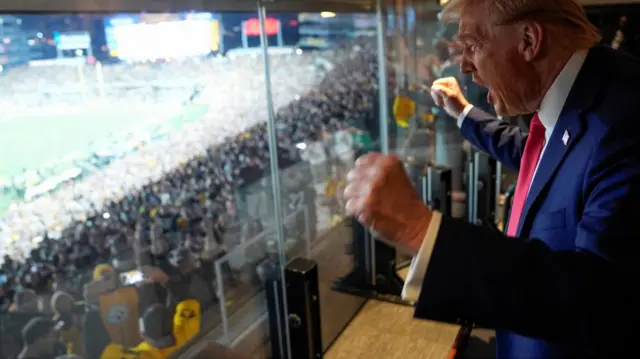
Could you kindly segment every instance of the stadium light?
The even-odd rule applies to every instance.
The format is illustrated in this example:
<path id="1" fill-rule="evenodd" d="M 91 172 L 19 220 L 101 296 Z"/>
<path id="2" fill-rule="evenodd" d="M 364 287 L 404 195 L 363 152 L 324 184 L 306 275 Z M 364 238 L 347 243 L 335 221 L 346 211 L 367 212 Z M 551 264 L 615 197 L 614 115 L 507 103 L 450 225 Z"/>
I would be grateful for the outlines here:
<path id="1" fill-rule="evenodd" d="M 323 18 L 332 18 L 336 16 L 337 15 L 333 12 L 324 11 L 320 13 L 320 16 Z"/>
<path id="2" fill-rule="evenodd" d="M 299 143 L 295 145 L 297 146 L 296 147 L 301 150 L 305 150 L 307 147 L 306 143 Z"/>

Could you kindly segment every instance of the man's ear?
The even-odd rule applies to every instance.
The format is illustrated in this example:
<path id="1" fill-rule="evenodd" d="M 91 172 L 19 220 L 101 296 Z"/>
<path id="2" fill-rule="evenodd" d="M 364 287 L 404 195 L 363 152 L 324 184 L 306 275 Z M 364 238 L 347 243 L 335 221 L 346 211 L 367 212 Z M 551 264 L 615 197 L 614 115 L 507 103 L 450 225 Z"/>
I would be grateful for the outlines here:
<path id="1" fill-rule="evenodd" d="M 525 61 L 530 62 L 537 58 L 541 52 L 544 35 L 544 29 L 538 22 L 527 22 L 521 25 L 521 38 L 519 48 L 520 53 L 524 56 Z"/>

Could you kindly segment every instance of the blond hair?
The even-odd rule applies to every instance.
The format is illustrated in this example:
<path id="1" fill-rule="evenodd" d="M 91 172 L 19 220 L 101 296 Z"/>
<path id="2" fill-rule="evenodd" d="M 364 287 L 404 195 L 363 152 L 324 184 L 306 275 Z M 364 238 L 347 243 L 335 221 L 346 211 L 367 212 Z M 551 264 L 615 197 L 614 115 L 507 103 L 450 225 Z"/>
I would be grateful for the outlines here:
<path id="1" fill-rule="evenodd" d="M 451 0 L 445 7 L 441 18 L 446 21 L 456 21 L 466 6 L 482 6 L 483 12 L 476 15 L 489 19 L 490 25 L 505 25 L 522 21 L 534 21 L 544 26 L 547 37 L 555 46 L 574 51 L 591 48 L 600 42 L 601 36 L 598 29 L 589 21 L 583 8 L 573 0 Z"/>

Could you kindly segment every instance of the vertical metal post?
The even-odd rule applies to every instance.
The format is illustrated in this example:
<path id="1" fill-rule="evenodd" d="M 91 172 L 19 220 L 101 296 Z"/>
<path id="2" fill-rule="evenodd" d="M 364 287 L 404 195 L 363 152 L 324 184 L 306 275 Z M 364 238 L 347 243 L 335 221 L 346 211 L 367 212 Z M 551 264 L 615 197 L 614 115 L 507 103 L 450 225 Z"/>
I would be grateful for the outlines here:
<path id="1" fill-rule="evenodd" d="M 266 9 L 260 0 L 257 2 L 260 27 L 260 38 L 263 56 L 264 75 L 268 118 L 267 124 L 271 177 L 272 181 L 273 201 L 277 240 L 277 244 L 279 261 L 279 269 L 281 273 L 281 278 L 285 278 L 285 271 L 284 269 L 286 261 L 284 227 L 281 200 L 280 180 L 277 148 L 277 127 L 275 121 L 275 115 L 273 105 L 270 76 L 270 69 L 268 49 L 268 40 L 266 32 Z M 290 344 L 289 325 L 288 321 L 284 319 L 284 323 L 279 323 L 280 330 L 278 342 L 282 349 L 281 353 L 289 353 Z M 286 295 L 282 295 L 283 308 L 287 308 Z M 281 289 L 282 293 L 286 293 L 286 285 L 283 279 Z M 283 342 L 281 335 L 285 335 Z"/>
<path id="2" fill-rule="evenodd" d="M 310 217 L 309 205 L 306 205 L 303 209 L 304 213 L 305 223 L 305 231 L 306 250 L 306 254 L 307 258 L 311 258 L 311 239 L 310 226 L 310 222 L 312 219 Z M 316 204 L 312 204 L 310 205 L 314 205 Z"/>
<path id="3" fill-rule="evenodd" d="M 496 162 L 495 192 L 493 195 L 495 196 L 495 207 L 494 212 L 495 214 L 494 223 L 498 225 L 498 221 L 500 214 L 500 198 L 502 191 L 502 162 Z"/>
<path id="4" fill-rule="evenodd" d="M 418 77 L 418 54 L 417 49 L 418 41 L 418 30 L 417 23 L 415 20 L 415 5 L 414 0 L 408 0 L 404 13 L 405 35 L 407 42 L 410 60 L 409 63 L 411 67 L 406 71 L 410 74 L 409 84 L 420 83 L 420 79 Z M 422 104 L 417 104 L 416 109 L 416 114 L 423 114 L 425 111 L 425 106 Z M 415 121 L 414 124 L 416 128 L 421 128 L 421 121 Z M 414 19 L 411 21 L 410 15 L 413 14 Z"/>
<path id="5" fill-rule="evenodd" d="M 428 205 L 429 204 L 430 196 L 430 183 L 428 177 L 429 176 L 422 176 L 421 178 L 420 176 L 421 188 L 421 193 L 423 202 Z"/>
<path id="6" fill-rule="evenodd" d="M 386 66 L 387 60 L 385 39 L 386 41 L 386 23 L 383 11 L 383 0 L 376 0 L 376 14 L 378 66 L 379 123 L 380 129 L 380 137 L 381 152 L 384 154 L 389 154 L 389 138 L 388 123 L 389 117 L 387 93 L 387 75 Z M 376 249 L 375 242 L 372 242 L 370 247 L 371 277 L 371 285 L 376 286 Z"/>
<path id="7" fill-rule="evenodd" d="M 364 252 L 370 254 L 365 257 L 365 267 L 368 272 L 370 276 L 370 284 L 375 287 L 377 276 L 376 269 L 375 252 L 375 237 L 369 231 L 365 230 L 364 235 Z"/>
<path id="8" fill-rule="evenodd" d="M 281 21 L 278 20 L 278 27 L 277 38 L 277 42 L 279 47 L 284 47 L 283 35 L 282 30 L 282 25 Z"/>
<path id="9" fill-rule="evenodd" d="M 281 288 L 277 288 L 278 286 L 277 281 L 271 281 L 271 283 L 276 303 L 282 302 L 286 302 L 286 295 L 282 288 L 285 288 L 285 280 L 280 280 Z M 280 330 L 278 337 L 279 353 L 283 354 L 290 352 L 284 349 L 291 348 L 287 341 L 286 348 L 282 336 L 282 331 Z M 281 329 L 282 327 L 282 323 L 280 323 L 280 319 L 284 317 L 284 313 L 280 313 L 280 308 L 284 308 L 284 311 L 286 311 L 286 306 L 281 306 L 275 305 L 273 308 L 276 310 L 275 317 L 278 318 L 278 328 Z M 289 336 L 288 329 L 285 335 L 288 339 Z M 279 292 L 282 291 L 282 299 L 280 299 Z M 284 268 L 282 265 L 282 271 L 284 274 Z M 286 320 L 283 321 L 287 322 Z"/>
<path id="10" fill-rule="evenodd" d="M 225 54 L 225 46 L 224 42 L 225 36 L 224 37 L 225 31 L 225 29 L 223 23 L 223 15 L 218 15 L 219 27 L 219 46 L 218 53 L 221 54 Z"/>
<path id="11" fill-rule="evenodd" d="M 428 188 L 427 197 L 427 205 L 433 208 L 434 203 L 433 192 L 433 167 L 429 166 L 427 173 Z M 444 201 L 444 198 L 440 200 Z"/>
<path id="12" fill-rule="evenodd" d="M 467 176 L 468 180 L 467 187 L 467 218 L 470 223 L 475 223 L 474 210 L 475 206 L 476 194 L 476 187 L 477 183 L 474 182 L 476 177 L 474 172 L 475 172 L 474 160 L 473 155 L 468 163 Z"/>
<path id="13" fill-rule="evenodd" d="M 480 162 L 480 152 L 476 152 L 474 155 L 473 178 L 474 197 L 474 201 L 472 209 L 473 210 L 472 215 L 472 224 L 476 224 L 479 220 L 478 216 L 479 198 Z M 486 191 L 487 184 L 483 185 Z"/>
<path id="14" fill-rule="evenodd" d="M 221 262 L 226 259 L 226 254 L 222 259 L 218 259 L 214 264 L 215 268 L 215 272 L 217 284 L 217 294 L 219 302 L 220 311 L 222 320 L 225 344 L 229 344 L 232 339 L 230 338 L 229 334 L 229 330 L 228 315 L 226 305 L 226 300 L 224 290 L 224 282 L 222 276 L 222 269 Z"/>
<path id="15" fill-rule="evenodd" d="M 243 48 L 244 49 L 248 48 L 248 37 L 245 31 L 245 27 L 246 23 L 247 22 L 243 21 L 241 23 L 241 37 Z M 261 36 L 261 40 L 262 42 L 262 38 Z"/>
<path id="16" fill-rule="evenodd" d="M 379 108 L 380 110 L 379 117 L 381 152 L 385 154 L 389 154 L 388 122 L 389 120 L 387 78 L 387 71 L 386 67 L 387 61 L 385 39 L 386 41 L 386 23 L 383 11 L 383 0 L 376 0 L 377 47 L 378 59 L 378 74 Z"/>

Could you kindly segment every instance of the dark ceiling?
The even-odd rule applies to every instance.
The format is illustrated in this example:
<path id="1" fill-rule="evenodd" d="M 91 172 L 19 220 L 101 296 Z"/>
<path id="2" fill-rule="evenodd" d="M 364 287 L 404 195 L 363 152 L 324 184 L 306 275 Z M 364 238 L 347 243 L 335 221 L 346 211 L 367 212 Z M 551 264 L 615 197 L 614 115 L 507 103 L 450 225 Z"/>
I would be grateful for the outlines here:
<path id="1" fill-rule="evenodd" d="M 153 12 L 169 12 L 199 10 L 205 10 L 215 12 L 243 12 L 256 10 L 258 2 L 249 0 L 0 0 L 0 12 L 18 13 L 23 12 L 136 12 L 144 11 Z M 268 11 L 281 12 L 318 12 L 322 11 L 343 12 L 368 12 L 375 11 L 375 0 L 265 0 L 263 2 Z"/>
<path id="2" fill-rule="evenodd" d="M 0 0 L 0 12 L 13 13 L 52 12 L 58 13 L 121 12 L 170 12 L 200 10 L 215 12 L 239 12 L 256 11 L 258 1 L 246 0 Z M 279 12 L 318 12 L 322 11 L 343 12 L 375 12 L 375 0 L 262 0 L 268 11 Z M 640 0 L 578 0 L 581 4 L 590 5 L 606 5 L 640 3 Z M 405 2 L 420 2 L 422 6 L 437 7 L 438 0 L 382 0 L 390 5 Z"/>

